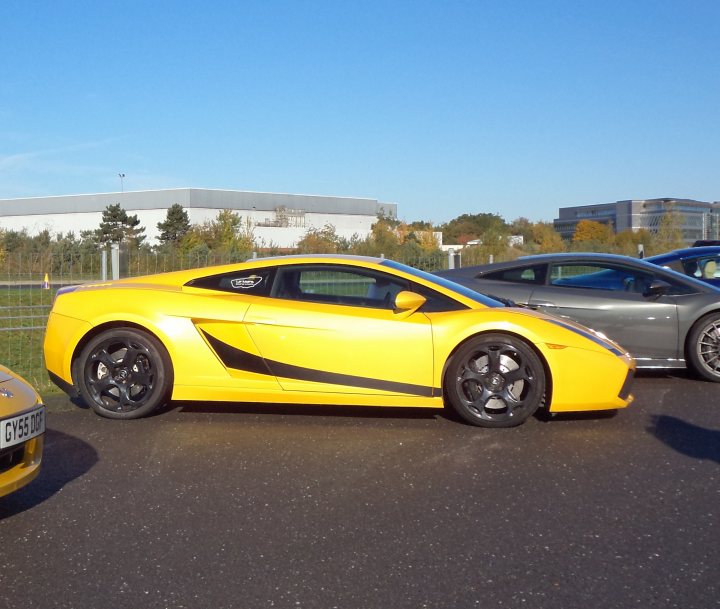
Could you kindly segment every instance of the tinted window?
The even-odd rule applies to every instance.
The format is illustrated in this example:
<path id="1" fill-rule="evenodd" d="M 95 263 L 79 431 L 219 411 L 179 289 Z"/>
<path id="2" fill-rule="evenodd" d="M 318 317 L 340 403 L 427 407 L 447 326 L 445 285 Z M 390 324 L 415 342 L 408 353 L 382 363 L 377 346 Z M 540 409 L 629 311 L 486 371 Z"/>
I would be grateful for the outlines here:
<path id="1" fill-rule="evenodd" d="M 467 309 L 468 307 L 442 294 L 423 286 L 417 284 L 413 284 L 411 290 L 422 295 L 426 298 L 426 302 L 421 306 L 419 310 L 426 313 L 451 311 Z"/>
<path id="2" fill-rule="evenodd" d="M 222 291 L 239 294 L 248 294 L 258 296 L 269 296 L 275 271 L 274 267 L 260 269 L 237 271 L 214 275 L 196 279 L 190 281 L 185 285 L 199 288 Z"/>
<path id="3" fill-rule="evenodd" d="M 706 279 L 714 279 L 720 277 L 720 259 L 716 256 L 705 256 L 696 258 L 683 260 L 683 269 L 686 274 L 697 278 Z"/>
<path id="4" fill-rule="evenodd" d="M 409 282 L 380 273 L 356 267 L 345 267 L 337 265 L 301 265 L 279 269 L 272 295 L 278 298 L 294 300 L 351 306 L 393 309 L 395 295 L 401 291 L 409 289 Z"/>
<path id="5" fill-rule="evenodd" d="M 624 267 L 592 263 L 564 263 L 552 265 L 550 273 L 550 284 L 557 286 L 561 286 L 619 291 L 624 291 L 642 293 L 646 291 L 653 279 L 653 274 Z"/>
<path id="6" fill-rule="evenodd" d="M 488 307 L 504 307 L 504 304 L 492 298 L 477 292 L 471 289 L 439 276 L 428 273 L 391 260 L 384 260 L 382 264 L 391 268 L 397 269 L 420 278 L 449 290 L 453 291 Z"/>
<path id="7" fill-rule="evenodd" d="M 395 297 L 401 291 L 413 291 L 425 297 L 426 301 L 419 310 L 423 312 L 439 312 L 466 309 L 466 305 L 424 286 L 396 277 L 370 270 L 353 267 L 313 265 L 300 265 L 279 269 L 272 295 L 278 298 L 321 303 L 385 309 L 393 310 Z"/>
<path id="8" fill-rule="evenodd" d="M 620 291 L 642 294 L 647 292 L 652 282 L 656 279 L 660 279 L 671 285 L 667 294 L 676 295 L 694 293 L 692 289 L 667 277 L 659 277 L 651 272 L 618 265 L 598 263 L 565 263 L 552 265 L 550 272 L 550 284 L 556 286 L 563 286 L 571 288 L 597 289 L 601 290 Z"/>
<path id="9" fill-rule="evenodd" d="M 547 265 L 537 265 L 529 267 L 522 267 L 500 270 L 478 276 L 484 279 L 488 279 L 518 283 L 537 284 L 544 284 L 547 270 Z"/>

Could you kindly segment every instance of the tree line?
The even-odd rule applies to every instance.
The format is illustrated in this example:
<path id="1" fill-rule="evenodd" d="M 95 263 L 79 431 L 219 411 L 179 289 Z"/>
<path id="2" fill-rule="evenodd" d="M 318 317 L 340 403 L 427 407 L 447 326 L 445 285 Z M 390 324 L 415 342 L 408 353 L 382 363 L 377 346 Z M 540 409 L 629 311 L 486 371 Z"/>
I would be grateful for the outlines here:
<path id="1" fill-rule="evenodd" d="M 137 215 L 130 215 L 117 203 L 104 209 L 98 228 L 91 230 L 52 234 L 48 228 L 32 236 L 25 230 L 0 229 L 0 262 L 9 273 L 24 271 L 10 268 L 13 264 L 45 266 L 46 272 L 96 273 L 100 264 L 98 252 L 115 243 L 120 244 L 132 272 L 138 274 L 244 260 L 255 254 L 268 255 L 287 253 L 342 253 L 385 257 L 404 261 L 420 268 L 434 270 L 442 267 L 446 257 L 433 233 L 441 231 L 444 243 L 462 246 L 463 265 L 513 259 L 526 254 L 572 251 L 601 251 L 637 256 L 640 248 L 648 255 L 683 247 L 680 215 L 672 210 L 663 217 L 657 230 L 623 231 L 616 234 L 609 225 L 589 220 L 580 220 L 572 240 L 564 240 L 550 222 L 533 222 L 521 217 L 507 223 L 500 215 L 491 213 L 464 214 L 438 226 L 426 221 L 405 222 L 379 215 L 368 236 L 340 237 L 332 224 L 309 228 L 293 249 L 285 249 L 255 238 L 250 220 L 231 210 L 221 210 L 214 219 L 192 224 L 185 208 L 176 203 L 168 209 L 165 219 L 157 224 L 159 235 L 157 244 L 149 244 Z"/>

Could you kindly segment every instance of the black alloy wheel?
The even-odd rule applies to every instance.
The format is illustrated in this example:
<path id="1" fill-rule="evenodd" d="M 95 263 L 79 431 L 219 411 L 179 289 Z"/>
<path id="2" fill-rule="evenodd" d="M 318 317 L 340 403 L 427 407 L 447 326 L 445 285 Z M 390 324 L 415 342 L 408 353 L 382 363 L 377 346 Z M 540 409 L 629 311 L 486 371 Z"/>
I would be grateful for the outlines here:
<path id="1" fill-rule="evenodd" d="M 521 424 L 531 416 L 543 402 L 546 384 L 545 373 L 541 360 L 532 348 L 520 339 L 510 335 L 494 333 L 477 336 L 462 345 L 450 361 L 445 378 L 445 389 L 451 405 L 464 420 L 476 426 L 489 427 L 512 427 Z"/>
<path id="2" fill-rule="evenodd" d="M 82 397 L 95 412 L 105 417 L 119 419 L 134 419 L 147 415 L 165 402 L 169 396 L 172 380 L 172 369 L 167 351 L 155 337 L 145 332 L 127 328 L 108 330 L 91 339 L 82 351 L 76 363 L 76 381 Z"/>

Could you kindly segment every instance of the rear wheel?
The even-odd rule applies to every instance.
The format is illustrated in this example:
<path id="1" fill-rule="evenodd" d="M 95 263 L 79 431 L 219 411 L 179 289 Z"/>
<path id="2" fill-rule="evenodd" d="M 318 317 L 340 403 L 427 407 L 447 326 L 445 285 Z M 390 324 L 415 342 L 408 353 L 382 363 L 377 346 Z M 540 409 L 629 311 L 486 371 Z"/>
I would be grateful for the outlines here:
<path id="1" fill-rule="evenodd" d="M 452 407 L 466 421 L 474 425 L 485 427 L 509 427 L 520 425 L 537 410 L 543 400 L 546 384 L 544 368 L 538 355 L 523 341 L 511 335 L 494 333 L 479 336 L 470 340 L 458 349 L 450 361 L 445 377 L 446 394 Z"/>
<path id="2" fill-rule="evenodd" d="M 145 416 L 168 400 L 172 383 L 172 372 L 170 360 L 166 350 L 156 338 L 145 332 L 126 328 L 108 330 L 91 339 L 82 351 L 76 365 L 76 379 L 81 396 L 90 407 L 101 416 L 117 419 L 133 419 Z"/>
<path id="3" fill-rule="evenodd" d="M 720 382 L 720 313 L 715 312 L 699 319 L 689 333 L 687 341 L 687 358 L 690 368 L 699 376 L 709 381 Z"/>

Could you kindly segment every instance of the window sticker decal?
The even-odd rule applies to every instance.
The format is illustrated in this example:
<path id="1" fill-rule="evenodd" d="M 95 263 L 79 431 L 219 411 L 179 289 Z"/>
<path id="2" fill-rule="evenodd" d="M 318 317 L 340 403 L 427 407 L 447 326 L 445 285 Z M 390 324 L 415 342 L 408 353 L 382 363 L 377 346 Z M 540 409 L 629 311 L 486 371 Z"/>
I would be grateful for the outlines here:
<path id="1" fill-rule="evenodd" d="M 231 286 L 236 289 L 251 289 L 262 283 L 263 277 L 256 275 L 252 275 L 248 277 L 236 278 L 231 280 Z"/>

